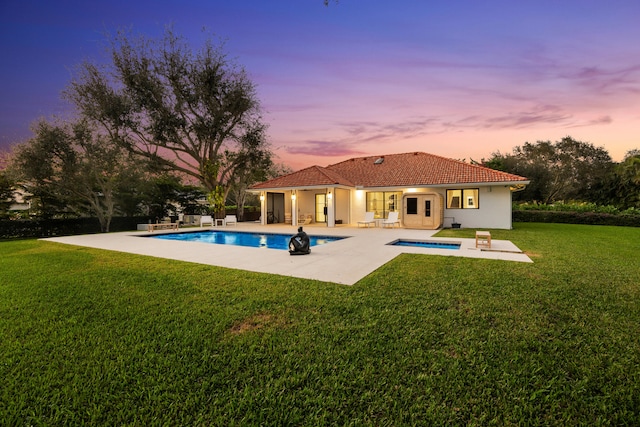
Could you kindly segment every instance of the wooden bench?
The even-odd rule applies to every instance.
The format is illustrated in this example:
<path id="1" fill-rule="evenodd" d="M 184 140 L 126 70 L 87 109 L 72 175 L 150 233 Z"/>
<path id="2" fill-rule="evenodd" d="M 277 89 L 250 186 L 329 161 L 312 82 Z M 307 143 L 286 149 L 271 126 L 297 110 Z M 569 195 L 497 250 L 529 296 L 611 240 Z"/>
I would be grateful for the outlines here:
<path id="1" fill-rule="evenodd" d="M 153 232 L 154 230 L 163 229 L 173 229 L 178 230 L 179 226 L 178 222 L 174 223 L 163 223 L 149 224 L 148 223 L 147 228 L 149 232 Z"/>
<path id="2" fill-rule="evenodd" d="M 483 247 L 487 248 L 491 248 L 491 236 L 490 232 L 486 231 L 476 231 L 475 240 L 476 238 L 476 248 Z"/>

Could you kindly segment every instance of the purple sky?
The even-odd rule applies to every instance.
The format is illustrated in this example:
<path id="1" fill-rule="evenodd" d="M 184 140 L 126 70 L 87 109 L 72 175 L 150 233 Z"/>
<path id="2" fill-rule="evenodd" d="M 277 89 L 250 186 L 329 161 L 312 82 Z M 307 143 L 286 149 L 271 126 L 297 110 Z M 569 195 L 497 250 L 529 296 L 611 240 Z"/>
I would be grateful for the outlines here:
<path id="1" fill-rule="evenodd" d="M 296 169 L 314 164 L 325 166 L 353 156 L 424 151 L 448 157 L 480 160 L 499 150 L 509 154 L 514 146 L 539 140 L 558 140 L 567 135 L 606 148 L 617 162 L 628 150 L 640 147 L 640 1 L 542 0 L 533 1 L 419 0 L 343 0 L 325 7 L 322 0 L 167 0 L 58 1 L 0 0 L 0 150 L 30 137 L 29 125 L 38 118 L 69 111 L 59 94 L 70 81 L 72 67 L 87 58 L 102 59 L 105 32 L 127 27 L 152 38 L 161 35 L 166 24 L 174 24 L 175 31 L 199 46 L 204 37 L 201 28 L 227 40 L 226 51 L 244 67 L 258 87 L 271 142 L 279 161 Z"/>

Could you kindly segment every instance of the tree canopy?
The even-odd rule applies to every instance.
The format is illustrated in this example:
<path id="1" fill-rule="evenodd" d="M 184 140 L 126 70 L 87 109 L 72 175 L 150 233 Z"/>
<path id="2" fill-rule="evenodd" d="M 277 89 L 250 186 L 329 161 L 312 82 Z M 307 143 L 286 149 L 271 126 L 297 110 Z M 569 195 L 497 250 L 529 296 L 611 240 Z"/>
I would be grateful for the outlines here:
<path id="1" fill-rule="evenodd" d="M 137 181 L 141 171 L 140 164 L 132 159 L 129 153 L 120 147 L 107 141 L 105 136 L 100 134 L 86 121 L 53 124 L 43 120 L 35 124 L 33 129 L 35 136 L 28 141 L 16 147 L 11 169 L 26 190 L 40 201 L 43 211 L 48 214 L 54 213 L 57 209 L 51 207 L 62 207 L 78 214 L 90 213 L 98 218 L 102 231 L 108 232 L 111 220 L 117 210 L 119 198 L 132 183 Z"/>
<path id="2" fill-rule="evenodd" d="M 620 205 L 624 207 L 633 207 L 640 208 L 640 150 L 630 150 L 627 154 L 622 162 L 616 165 L 612 188 L 613 196 L 618 200 Z"/>
<path id="3" fill-rule="evenodd" d="M 169 28 L 160 40 L 135 38 L 124 32 L 118 32 L 110 41 L 111 64 L 103 67 L 95 63 L 87 62 L 80 65 L 78 73 L 65 93 L 66 98 L 72 101 L 83 116 L 96 122 L 119 145 L 167 170 L 172 170 L 196 179 L 210 192 L 219 192 L 222 186 L 225 197 L 237 171 L 242 171 L 247 157 L 272 157 L 265 137 L 266 125 L 262 122 L 261 111 L 255 87 L 243 69 L 230 60 L 224 52 L 222 44 L 216 45 L 209 38 L 199 50 L 194 51 L 183 38 L 176 36 Z"/>
<path id="4" fill-rule="evenodd" d="M 9 209 L 15 201 L 14 196 L 14 184 L 5 171 L 0 170 L 0 219 L 8 216 Z"/>
<path id="5" fill-rule="evenodd" d="M 569 136 L 555 142 L 547 141 L 539 141 L 534 144 L 527 142 L 523 145 L 515 147 L 512 154 L 504 155 L 496 152 L 488 161 L 483 161 L 486 166 L 527 177 L 531 180 L 531 184 L 522 192 L 518 193 L 516 197 L 522 200 L 532 200 L 550 203 L 560 200 L 590 200 L 601 197 L 603 183 L 613 170 L 614 165 L 608 152 L 603 148 L 595 146 L 587 142 L 577 141 Z"/>

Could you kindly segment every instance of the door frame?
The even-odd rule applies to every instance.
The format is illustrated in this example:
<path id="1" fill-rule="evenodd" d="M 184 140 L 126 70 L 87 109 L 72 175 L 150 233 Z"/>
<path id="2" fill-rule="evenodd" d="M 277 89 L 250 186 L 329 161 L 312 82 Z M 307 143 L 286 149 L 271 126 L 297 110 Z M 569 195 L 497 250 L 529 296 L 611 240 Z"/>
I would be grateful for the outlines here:
<path id="1" fill-rule="evenodd" d="M 327 193 L 315 193 L 314 206 L 315 222 L 320 223 L 327 223 L 328 212 L 327 211 L 328 207 L 327 202 Z"/>

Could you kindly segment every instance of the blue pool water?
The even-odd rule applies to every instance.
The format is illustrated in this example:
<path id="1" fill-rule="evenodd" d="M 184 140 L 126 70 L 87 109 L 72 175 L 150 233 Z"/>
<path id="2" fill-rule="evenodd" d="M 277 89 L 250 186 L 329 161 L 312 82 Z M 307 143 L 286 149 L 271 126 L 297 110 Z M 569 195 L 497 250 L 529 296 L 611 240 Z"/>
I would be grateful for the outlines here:
<path id="1" fill-rule="evenodd" d="M 424 248 L 447 249 L 456 250 L 460 249 L 460 243 L 441 242 L 425 241 L 417 241 L 401 239 L 389 244 L 396 246 L 419 247 Z"/>
<path id="2" fill-rule="evenodd" d="M 283 234 L 219 231 L 214 230 L 212 231 L 192 232 L 165 234 L 159 234 L 146 237 L 168 240 L 174 240 L 183 241 L 233 245 L 261 248 L 266 248 L 288 250 L 288 244 L 292 235 Z M 315 246 L 346 238 L 337 236 L 310 236 L 310 242 L 311 246 Z"/>

